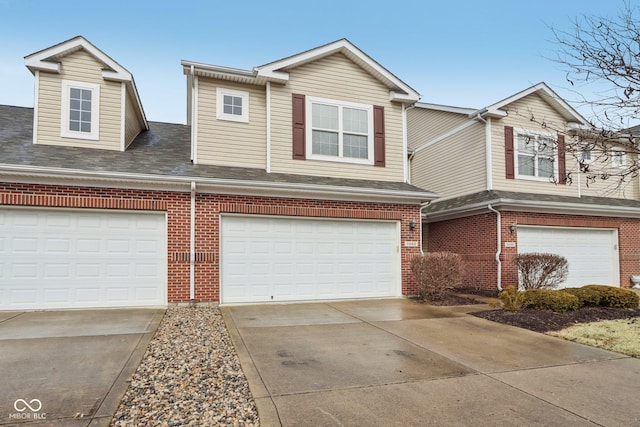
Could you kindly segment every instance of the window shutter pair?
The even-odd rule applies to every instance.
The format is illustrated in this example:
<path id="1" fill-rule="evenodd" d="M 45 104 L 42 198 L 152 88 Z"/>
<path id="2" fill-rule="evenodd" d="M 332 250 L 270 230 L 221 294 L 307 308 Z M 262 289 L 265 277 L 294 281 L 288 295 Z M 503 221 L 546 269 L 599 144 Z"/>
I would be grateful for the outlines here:
<path id="1" fill-rule="evenodd" d="M 294 160 L 302 160 L 306 159 L 305 121 L 306 116 L 305 105 L 305 95 L 301 94 L 292 94 L 292 156 Z M 374 128 L 374 166 L 385 167 L 385 141 L 384 118 L 384 107 L 380 106 L 374 106 L 373 114 Z"/>
<path id="2" fill-rule="evenodd" d="M 504 127 L 505 141 L 505 175 L 507 179 L 515 179 L 515 163 L 514 136 L 514 127 L 506 126 Z M 559 134 L 557 138 L 558 162 L 558 172 L 559 178 L 558 182 L 561 184 L 566 184 L 566 168 L 565 145 L 565 136 Z"/>

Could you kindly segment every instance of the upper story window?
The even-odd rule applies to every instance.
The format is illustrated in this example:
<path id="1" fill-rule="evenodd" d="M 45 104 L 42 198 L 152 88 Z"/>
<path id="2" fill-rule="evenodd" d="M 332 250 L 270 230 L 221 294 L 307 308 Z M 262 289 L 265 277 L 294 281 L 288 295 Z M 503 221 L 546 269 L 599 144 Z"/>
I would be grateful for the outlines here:
<path id="1" fill-rule="evenodd" d="M 217 98 L 216 113 L 217 119 L 249 123 L 249 92 L 223 88 L 217 88 L 216 93 Z"/>
<path id="2" fill-rule="evenodd" d="M 61 131 L 61 136 L 64 137 L 95 140 L 99 139 L 99 116 L 100 94 L 100 85 L 66 80 L 62 80 Z"/>
<path id="3" fill-rule="evenodd" d="M 545 180 L 546 181 L 556 176 L 556 152 L 555 148 L 556 142 L 555 138 L 549 135 L 544 135 L 528 133 L 516 133 L 516 139 L 517 143 L 516 148 L 516 173 L 519 178 L 528 178 Z"/>
<path id="4" fill-rule="evenodd" d="M 614 150 L 612 151 L 611 152 L 611 166 L 614 168 L 622 168 L 626 166 L 626 159 L 625 152 L 621 150 Z"/>
<path id="5" fill-rule="evenodd" d="M 307 104 L 306 108 L 307 122 L 311 124 L 307 128 L 307 157 L 311 159 L 338 161 L 369 164 L 373 164 L 373 106 L 313 97 L 307 97 Z"/>
<path id="6" fill-rule="evenodd" d="M 579 148 L 578 155 L 578 161 L 583 164 L 589 164 L 593 163 L 593 156 L 592 151 L 590 147 L 586 145 L 584 145 Z"/>

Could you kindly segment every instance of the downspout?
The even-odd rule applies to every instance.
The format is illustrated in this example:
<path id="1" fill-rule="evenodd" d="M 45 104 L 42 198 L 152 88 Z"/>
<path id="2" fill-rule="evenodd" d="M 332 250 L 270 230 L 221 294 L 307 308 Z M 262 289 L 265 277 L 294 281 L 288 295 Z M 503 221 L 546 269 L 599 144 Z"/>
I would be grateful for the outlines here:
<path id="1" fill-rule="evenodd" d="M 267 80 L 266 87 L 266 115 L 267 113 L 266 122 L 266 172 L 269 173 L 271 172 L 271 82 Z"/>
<path id="2" fill-rule="evenodd" d="M 408 150 L 408 127 L 407 112 L 410 110 L 415 108 L 415 103 L 407 107 L 403 102 L 402 107 L 402 115 L 403 137 L 403 152 L 404 180 L 407 184 L 411 182 L 410 164 L 411 159 L 413 158 L 413 154 L 409 157 Z"/>
<path id="3" fill-rule="evenodd" d="M 486 187 L 487 192 L 492 190 L 492 161 L 491 138 L 491 118 L 484 119 L 479 112 L 475 118 L 485 123 L 485 157 Z"/>
<path id="4" fill-rule="evenodd" d="M 501 266 L 502 264 L 500 259 L 501 253 L 502 244 L 501 239 L 501 213 L 497 210 L 493 208 L 491 204 L 486 205 L 489 210 L 496 213 L 497 217 L 497 251 L 495 257 L 497 264 L 497 285 L 498 291 L 502 291 L 501 281 L 502 277 L 501 270 Z"/>
<path id="5" fill-rule="evenodd" d="M 190 233 L 190 255 L 189 259 L 190 265 L 190 300 L 192 303 L 195 302 L 195 237 L 196 228 L 195 230 L 196 208 L 196 185 L 195 181 L 191 181 L 191 190 Z"/>
<path id="6" fill-rule="evenodd" d="M 421 255 L 424 255 L 423 246 L 423 209 L 427 208 L 430 205 L 431 201 L 427 201 L 429 202 L 422 203 L 420 209 L 420 226 L 419 230 L 420 236 L 419 245 L 420 243 L 420 251 Z"/>
<path id="7" fill-rule="evenodd" d="M 198 102 L 198 96 L 197 77 L 195 74 L 195 69 L 193 63 L 190 68 L 191 77 L 191 93 L 192 91 L 191 101 L 191 160 L 193 164 L 197 164 L 197 132 L 198 114 L 197 110 Z"/>

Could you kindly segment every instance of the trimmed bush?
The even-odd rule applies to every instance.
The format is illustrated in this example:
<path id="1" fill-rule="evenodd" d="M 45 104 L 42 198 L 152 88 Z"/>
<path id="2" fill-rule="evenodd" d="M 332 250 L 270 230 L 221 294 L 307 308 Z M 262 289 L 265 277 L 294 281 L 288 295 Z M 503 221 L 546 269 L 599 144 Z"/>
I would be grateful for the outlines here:
<path id="1" fill-rule="evenodd" d="M 637 308 L 640 304 L 640 296 L 631 290 L 603 285 L 588 285 L 581 288 L 591 291 L 598 292 L 600 295 L 599 305 L 604 307 L 617 308 Z"/>
<path id="2" fill-rule="evenodd" d="M 580 300 L 581 306 L 599 306 L 602 298 L 602 293 L 596 289 L 591 288 L 587 287 L 583 287 L 579 288 L 566 288 L 561 291 L 569 293 L 575 296 Z"/>
<path id="3" fill-rule="evenodd" d="M 516 256 L 513 261 L 517 266 L 521 283 L 521 288 L 526 290 L 531 289 L 554 289 L 561 283 L 565 281 L 568 274 L 568 261 L 563 256 L 547 253 L 524 253 Z"/>
<path id="4" fill-rule="evenodd" d="M 498 294 L 498 298 L 500 302 L 499 305 L 503 310 L 508 311 L 515 312 L 521 310 L 524 306 L 525 299 L 524 296 L 525 292 L 519 291 L 513 286 L 509 286 Z"/>
<path id="5" fill-rule="evenodd" d="M 411 270 L 418 284 L 419 288 L 420 298 L 430 300 L 439 300 L 443 298 L 448 289 L 455 287 L 460 283 L 461 276 L 463 269 L 463 263 L 460 255 L 449 252 L 432 252 L 416 256 L 411 259 Z"/>
<path id="6" fill-rule="evenodd" d="M 544 309 L 556 312 L 561 313 L 571 310 L 575 310 L 581 307 L 580 299 L 574 295 L 563 291 L 546 289 L 530 289 L 524 292 L 524 307 L 535 309 Z"/>

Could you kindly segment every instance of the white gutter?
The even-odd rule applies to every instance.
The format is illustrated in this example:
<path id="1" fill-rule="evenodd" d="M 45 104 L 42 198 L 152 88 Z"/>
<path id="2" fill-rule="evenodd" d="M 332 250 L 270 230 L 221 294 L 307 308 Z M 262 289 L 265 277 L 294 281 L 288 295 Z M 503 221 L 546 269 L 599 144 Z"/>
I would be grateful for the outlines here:
<path id="1" fill-rule="evenodd" d="M 502 280 L 501 268 L 502 264 L 500 259 L 501 253 L 502 244 L 501 237 L 501 215 L 499 211 L 493 208 L 491 204 L 488 204 L 487 207 L 490 211 L 495 212 L 497 216 L 497 249 L 495 257 L 497 264 L 497 285 L 498 291 L 502 291 L 501 278 Z"/>
<path id="2" fill-rule="evenodd" d="M 266 172 L 269 173 L 271 172 L 271 83 L 269 80 L 266 84 L 266 115 L 267 113 L 266 122 Z"/>
<path id="3" fill-rule="evenodd" d="M 485 162 L 486 184 L 486 190 L 491 192 L 492 188 L 492 145 L 491 147 L 492 142 L 491 133 L 492 129 L 491 126 L 492 124 L 491 117 L 487 117 L 485 120 L 479 113 L 476 115 L 476 119 L 481 121 L 485 123 Z"/>
<path id="4" fill-rule="evenodd" d="M 38 133 L 39 111 L 39 89 L 40 71 L 35 69 L 34 90 L 34 105 L 33 112 L 34 110 L 33 131 L 33 143 L 34 145 L 38 143 Z"/>
<path id="5" fill-rule="evenodd" d="M 190 264 L 190 301 L 195 303 L 195 245 L 196 225 L 195 221 L 196 217 L 196 183 L 192 181 L 191 184 L 191 200 L 190 223 L 190 258 L 189 256 Z"/>
<path id="6" fill-rule="evenodd" d="M 441 197 L 436 193 L 426 191 L 420 192 L 404 191 L 359 187 L 346 187 L 334 185 L 262 181 L 240 180 L 186 176 L 168 176 L 132 173 L 102 172 L 92 172 L 83 170 L 19 165 L 5 164 L 0 164 L 0 176 L 17 175 L 23 176 L 44 177 L 50 179 L 59 179 L 64 178 L 76 180 L 99 180 L 118 181 L 130 183 L 138 182 L 144 184 L 146 188 L 153 184 L 162 185 L 171 185 L 188 184 L 193 181 L 197 182 L 203 192 L 202 186 L 217 187 L 212 190 L 217 192 L 226 191 L 236 192 L 240 190 L 257 192 L 267 190 L 304 193 L 308 199 L 314 193 L 324 193 L 332 195 L 343 195 L 351 197 L 361 196 L 384 197 L 397 200 L 416 201 L 434 199 Z"/>
<path id="7" fill-rule="evenodd" d="M 423 223 L 422 219 L 423 215 L 423 209 L 424 209 L 429 206 L 430 202 L 431 201 L 421 204 L 420 211 L 420 251 L 421 255 L 424 255 L 423 246 Z"/>
<path id="8" fill-rule="evenodd" d="M 408 158 L 408 125 L 407 112 L 412 109 L 415 108 L 415 104 L 413 104 L 408 107 L 404 104 L 402 104 L 402 117 L 403 139 L 403 156 L 404 178 L 404 182 L 409 183 L 411 182 L 410 165 L 410 160 L 412 160 Z"/>
<path id="9" fill-rule="evenodd" d="M 191 89 L 192 93 L 191 100 L 192 105 L 191 106 L 191 160 L 193 164 L 197 164 L 197 139 L 198 131 L 197 127 L 198 123 L 198 113 L 197 109 L 198 101 L 198 78 L 195 74 L 194 65 L 192 65 L 190 70 L 192 77 L 192 82 Z"/>

